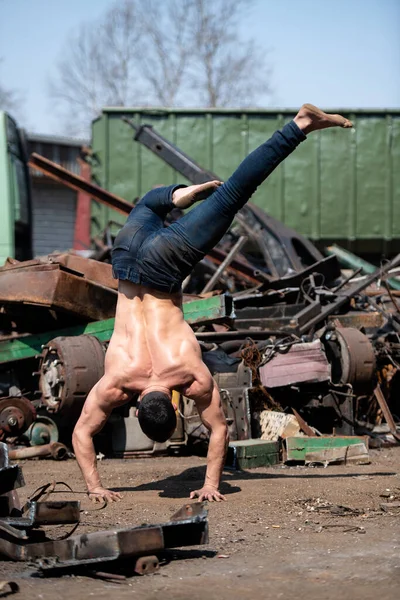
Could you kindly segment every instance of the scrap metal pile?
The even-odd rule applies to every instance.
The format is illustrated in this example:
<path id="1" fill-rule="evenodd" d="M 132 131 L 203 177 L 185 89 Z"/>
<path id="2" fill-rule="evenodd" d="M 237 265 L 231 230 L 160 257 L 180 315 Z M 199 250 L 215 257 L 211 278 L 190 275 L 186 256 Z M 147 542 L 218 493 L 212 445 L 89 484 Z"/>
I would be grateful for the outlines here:
<path id="1" fill-rule="evenodd" d="M 334 250 L 326 258 L 307 240 L 251 204 L 245 206 L 222 241 L 201 261 L 184 284 L 184 314 L 200 341 L 204 359 L 220 388 L 232 440 L 255 438 L 270 440 L 285 436 L 291 422 L 298 434 L 367 434 L 373 443 L 396 443 L 400 438 L 395 421 L 399 421 L 400 309 L 396 279 L 390 279 L 388 274 L 400 264 L 400 255 L 366 276 L 360 276 L 361 267 L 343 275 Z M 0 271 L 0 434 L 3 440 L 34 445 L 67 440 L 88 392 L 104 371 L 104 353 L 112 333 L 117 292 L 109 264 L 65 252 L 22 263 L 10 260 Z M 107 455 L 127 456 L 139 452 L 152 452 L 207 440 L 207 432 L 201 424 L 192 401 L 179 396 L 178 428 L 166 445 L 153 444 L 139 429 L 133 404 L 114 412 L 104 436 L 97 441 Z M 137 128 L 135 137 L 195 184 L 219 177 L 206 171 L 148 126 Z M 125 215 L 133 208 L 129 203 L 34 154 L 29 164 L 75 189 L 81 189 Z M 92 257 L 109 258 L 110 240 L 99 240 Z M 171 218 L 180 217 L 178 210 Z"/>
<path id="2" fill-rule="evenodd" d="M 174 514 L 169 522 L 158 525 L 148 525 L 71 535 L 77 529 L 80 519 L 80 502 L 75 500 L 49 501 L 48 497 L 54 490 L 55 484 L 44 485 L 21 507 L 17 490 L 25 485 L 21 467 L 9 464 L 8 446 L 0 441 L 0 556 L 11 560 L 29 562 L 34 564 L 44 572 L 86 565 L 91 565 L 97 569 L 101 563 L 109 564 L 116 560 L 131 559 L 130 568 L 138 574 L 144 574 L 156 570 L 159 565 L 158 554 L 168 548 L 206 544 L 208 540 L 208 527 L 207 512 L 202 503 L 194 503 L 184 506 Z M 74 529 L 59 539 L 54 540 L 42 526 L 74 524 Z M 64 484 L 71 491 L 68 485 Z"/>

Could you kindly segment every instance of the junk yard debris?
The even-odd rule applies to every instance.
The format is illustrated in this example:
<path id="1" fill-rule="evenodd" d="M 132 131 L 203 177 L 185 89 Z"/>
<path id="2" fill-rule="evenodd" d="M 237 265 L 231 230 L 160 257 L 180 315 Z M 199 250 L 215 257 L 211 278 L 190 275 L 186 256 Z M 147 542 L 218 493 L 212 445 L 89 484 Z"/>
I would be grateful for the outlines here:
<path id="1" fill-rule="evenodd" d="M 369 464 L 369 448 L 399 444 L 400 300 L 396 275 L 400 262 L 400 254 L 376 269 L 333 246 L 326 257 L 302 236 L 275 220 L 253 205 L 245 206 L 222 241 L 202 260 L 184 284 L 183 313 L 200 343 L 203 357 L 219 388 L 231 440 L 226 467 L 237 471 L 286 463 L 308 465 Z M 203 505 L 185 505 L 172 519 L 160 525 L 130 526 L 81 534 L 80 507 L 76 500 L 50 501 L 46 498 L 55 485 L 46 485 L 21 508 L 16 489 L 25 485 L 20 465 L 10 465 L 8 460 L 35 457 L 62 459 L 70 457 L 71 433 L 88 392 L 104 372 L 104 355 L 113 330 L 117 293 L 109 262 L 112 239 L 109 228 L 93 241 L 94 250 L 84 256 L 69 252 L 53 254 L 22 262 L 10 258 L 0 270 L 0 390 L 1 486 L 0 553 L 11 560 L 33 562 L 43 573 L 91 564 L 95 575 L 115 582 L 122 575 L 101 570 L 103 564 L 131 559 L 134 571 L 140 574 L 156 571 L 163 549 L 207 543 L 208 521 Z M 179 452 L 184 448 L 198 452 L 207 446 L 208 435 L 191 400 L 174 393 L 178 424 L 172 438 L 163 444 L 151 442 L 139 427 L 134 403 L 114 411 L 103 433 L 96 440 L 99 457 L 140 457 Z M 135 138 L 194 183 L 219 178 L 206 171 L 148 126 L 135 130 Z M 69 186 L 81 190 L 125 215 L 132 209 L 130 203 L 82 179 L 40 156 L 32 155 L 30 164 Z M 54 525 L 79 527 L 72 536 L 54 541 L 47 525 Z M 385 514 L 393 510 L 394 502 L 385 504 Z M 317 525 L 319 531 L 334 524 Z M 179 209 L 170 218 L 179 219 Z M 351 270 L 341 272 L 340 264 Z M 7 584 L 16 591 L 14 581 Z M 354 530 L 365 532 L 358 524 Z"/>
<path id="2" fill-rule="evenodd" d="M 398 366 L 400 359 L 400 301 L 392 272 L 400 263 L 400 256 L 361 277 L 357 261 L 353 273 L 341 273 L 335 252 L 326 258 L 308 241 L 250 204 L 243 208 L 227 234 L 210 254 L 204 258 L 184 285 L 184 314 L 201 344 L 203 356 L 221 390 L 232 441 L 262 437 L 267 426 L 266 410 L 296 415 L 302 436 L 306 433 L 352 435 L 356 433 L 369 436 L 370 446 L 397 442 L 396 416 L 398 412 Z M 107 262 L 109 251 L 103 240 L 90 259 L 70 253 L 55 254 L 24 262 L 9 260 L 0 270 L 0 360 L 1 368 L 0 424 L 2 439 L 19 444 L 47 443 L 61 440 L 69 445 L 71 431 L 88 392 L 104 371 L 104 351 L 112 334 L 116 297 L 116 281 L 112 278 L 111 265 L 94 259 L 100 252 Z M 99 448 L 107 454 L 129 455 L 136 452 L 152 452 L 206 440 L 207 435 L 200 423 L 192 402 L 180 396 L 177 431 L 165 445 L 154 444 L 139 432 L 135 411 L 123 407 L 110 421 L 111 445 L 99 440 Z M 196 184 L 218 176 L 206 171 L 150 127 L 144 126 L 135 130 L 135 138 Z M 37 155 L 31 156 L 30 164 L 69 186 L 87 191 L 91 196 L 127 215 L 132 205 Z M 32 436 L 32 430 L 41 418 L 41 436 Z M 177 209 L 171 218 L 180 218 Z"/>

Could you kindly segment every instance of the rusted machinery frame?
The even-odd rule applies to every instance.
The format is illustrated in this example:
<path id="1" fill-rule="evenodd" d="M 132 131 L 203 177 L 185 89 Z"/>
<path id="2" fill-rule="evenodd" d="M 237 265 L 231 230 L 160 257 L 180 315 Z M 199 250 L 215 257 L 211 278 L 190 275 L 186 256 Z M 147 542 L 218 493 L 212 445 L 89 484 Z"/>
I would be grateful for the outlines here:
<path id="1" fill-rule="evenodd" d="M 312 319 L 300 328 L 300 333 L 303 334 L 307 332 L 333 314 L 349 301 L 353 296 L 357 295 L 372 284 L 376 280 L 381 277 L 383 278 L 389 271 L 400 264 L 400 254 L 397 254 L 392 260 L 361 281 L 355 283 L 351 286 L 333 302 L 322 308 L 321 313 Z"/>
<path id="2" fill-rule="evenodd" d="M 4 525 L 21 529 L 31 528 L 46 524 L 74 524 L 80 521 L 80 501 L 45 501 L 39 502 L 33 501 L 29 501 L 24 508 L 24 512 L 21 516 L 17 515 L 13 515 L 0 518 L 0 525 Z M 1 538 L 0 540 L 0 555 L 1 553 Z M 12 530 L 8 530 L 13 534 L 16 534 Z"/>
<path id="3" fill-rule="evenodd" d="M 0 553 L 15 561 L 34 561 L 43 569 L 50 569 L 72 567 L 78 565 L 112 561 L 123 558 L 146 556 L 159 552 L 167 548 L 204 544 L 208 542 L 208 526 L 207 513 L 202 502 L 184 505 L 167 523 L 159 525 L 146 525 L 122 529 L 113 529 L 105 531 L 76 535 L 64 540 L 48 541 L 36 543 L 31 543 L 22 540 L 15 535 L 10 542 L 10 535 L 3 535 L 0 530 Z"/>

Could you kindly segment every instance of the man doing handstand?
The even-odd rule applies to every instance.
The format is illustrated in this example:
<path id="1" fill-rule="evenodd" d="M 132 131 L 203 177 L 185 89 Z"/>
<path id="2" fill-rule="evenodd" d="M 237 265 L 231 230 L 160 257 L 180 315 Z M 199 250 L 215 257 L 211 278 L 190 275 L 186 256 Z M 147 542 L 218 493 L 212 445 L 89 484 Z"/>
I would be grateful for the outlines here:
<path id="1" fill-rule="evenodd" d="M 201 489 L 191 492 L 190 497 L 202 500 L 223 500 L 219 487 L 228 441 L 227 427 L 218 389 L 202 358 L 200 348 L 193 331 L 183 318 L 181 284 L 195 266 L 218 242 L 227 231 L 237 213 L 267 177 L 312 131 L 332 127 L 351 128 L 351 122 L 339 115 L 329 115 L 311 105 L 304 104 L 294 119 L 248 156 L 225 183 L 215 181 L 187 187 L 176 185 L 154 189 L 145 195 L 133 209 L 115 241 L 112 253 L 113 275 L 119 280 L 118 297 L 114 331 L 106 354 L 104 375 L 89 393 L 73 434 L 73 447 L 91 499 L 119 500 L 121 495 L 102 486 L 96 463 L 93 436 L 101 430 L 113 409 L 130 401 L 135 394 L 139 394 L 137 415 L 143 432 L 154 441 L 165 442 L 172 434 L 176 425 L 175 409 L 171 401 L 172 389 L 194 400 L 203 423 L 210 432 L 205 482 Z M 165 229 L 164 224 L 165 216 L 175 207 L 186 208 L 200 200 L 206 200 Z"/>

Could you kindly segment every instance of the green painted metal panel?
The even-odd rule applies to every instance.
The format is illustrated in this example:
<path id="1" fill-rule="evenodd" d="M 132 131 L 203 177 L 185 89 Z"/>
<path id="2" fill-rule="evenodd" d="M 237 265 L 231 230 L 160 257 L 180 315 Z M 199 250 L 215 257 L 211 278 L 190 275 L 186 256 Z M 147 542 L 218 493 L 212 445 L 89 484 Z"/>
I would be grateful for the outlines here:
<path id="1" fill-rule="evenodd" d="M 400 116 L 393 116 L 391 124 L 390 149 L 392 184 L 390 190 L 392 209 L 392 233 L 393 237 L 400 237 Z"/>
<path id="2" fill-rule="evenodd" d="M 332 129 L 320 133 L 320 196 L 324 206 L 320 206 L 321 221 L 320 222 L 321 230 L 320 234 L 322 238 L 354 239 L 350 208 L 352 200 L 352 186 L 351 179 L 352 175 L 351 154 L 351 146 L 354 135 L 353 131 L 347 132 L 337 129 Z"/>
<path id="3" fill-rule="evenodd" d="M 109 341 L 113 332 L 114 326 L 114 318 L 71 327 L 56 331 L 49 331 L 44 333 L 6 340 L 0 342 L 0 364 L 23 359 L 31 358 L 40 353 L 42 345 L 46 344 L 55 337 L 64 336 L 74 336 L 86 334 L 94 335 L 102 342 Z M 213 322 L 233 316 L 233 305 L 231 296 L 220 295 L 207 298 L 190 301 L 183 304 L 183 312 L 185 320 L 190 324 L 195 324 L 211 321 Z"/>
<path id="4" fill-rule="evenodd" d="M 362 437 L 350 436 L 352 437 L 342 437 L 338 436 L 324 437 L 293 436 L 285 439 L 286 451 L 286 461 L 304 461 L 307 453 L 334 448 L 340 448 L 355 444 L 365 443 L 368 448 L 368 439 L 366 436 Z"/>
<path id="5" fill-rule="evenodd" d="M 108 119 L 96 119 L 92 124 L 92 130 L 93 138 L 98 140 L 91 161 L 91 170 L 93 182 L 109 190 L 109 185 L 106 168 L 108 157 L 108 138 L 106 134 L 108 127 Z M 108 213 L 109 209 L 104 204 L 93 201 L 91 203 L 91 235 L 96 235 L 106 227 L 108 222 Z"/>
<path id="6" fill-rule="evenodd" d="M 8 256 L 14 257 L 15 248 L 14 239 L 15 203 L 14 197 L 12 193 L 12 185 L 7 140 L 7 121 L 8 115 L 4 112 L 0 111 L 0 265 L 3 264 Z"/>
<path id="7" fill-rule="evenodd" d="M 7 340 L 0 342 L 0 364 L 23 359 L 32 358 L 36 355 L 40 354 L 42 345 L 47 344 L 50 340 L 60 336 L 73 336 L 87 334 L 93 335 L 101 341 L 108 341 L 111 337 L 114 325 L 114 318 L 101 321 L 72 327 L 56 331 L 51 331 L 39 334 Z"/>
<path id="8" fill-rule="evenodd" d="M 356 127 L 357 147 L 356 170 L 357 175 L 356 186 L 356 237 L 361 238 L 365 237 L 382 238 L 384 233 L 384 218 L 385 188 L 387 180 L 386 167 L 386 123 L 378 118 L 372 117 L 367 120 L 358 118 Z"/>
<path id="9" fill-rule="evenodd" d="M 336 129 L 315 133 L 278 167 L 268 180 L 254 195 L 253 201 L 272 215 L 316 241 L 371 241 L 384 252 L 386 243 L 400 244 L 400 110 L 365 110 L 335 109 L 354 120 L 355 130 L 347 131 Z M 132 118 L 136 124 L 150 124 L 205 168 L 213 171 L 223 179 L 230 175 L 243 158 L 294 116 L 295 110 L 174 109 L 106 108 L 93 125 L 92 145 L 97 162 L 92 169 L 97 182 L 113 192 L 129 200 L 139 197 L 156 185 L 187 182 L 148 150 L 133 140 L 133 132 L 121 119 L 122 114 Z M 113 215 L 118 223 L 122 218 L 108 209 L 102 211 L 95 207 L 92 214 L 94 219 L 93 233 L 100 231 Z"/>
<path id="10" fill-rule="evenodd" d="M 212 116 L 208 114 L 189 114 L 183 114 L 175 115 L 176 138 L 174 142 L 182 151 L 188 154 L 199 164 L 204 168 L 211 171 L 213 170 L 213 150 L 212 127 Z M 177 182 L 190 183 L 178 174 L 177 175 Z"/>
<path id="11" fill-rule="evenodd" d="M 227 456 L 226 465 L 233 467 L 239 470 L 275 465 L 280 462 L 280 443 L 277 441 L 270 441 L 258 439 L 250 439 L 230 442 Z"/>

